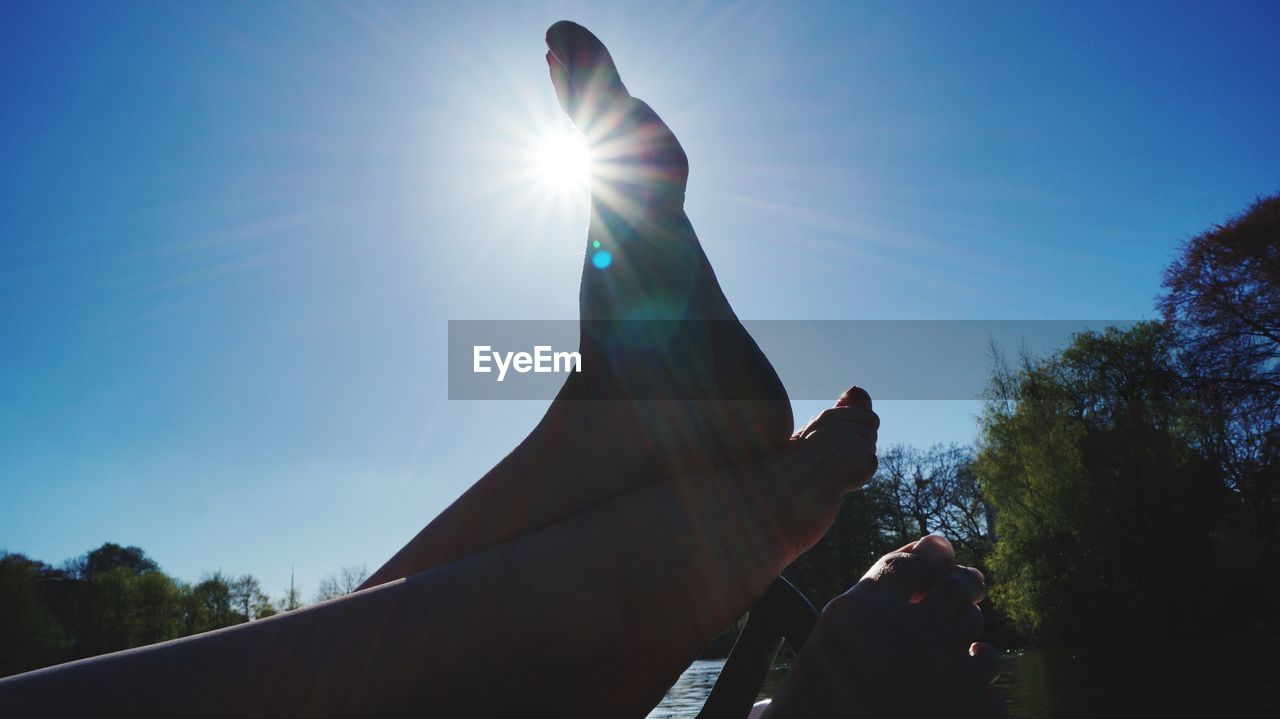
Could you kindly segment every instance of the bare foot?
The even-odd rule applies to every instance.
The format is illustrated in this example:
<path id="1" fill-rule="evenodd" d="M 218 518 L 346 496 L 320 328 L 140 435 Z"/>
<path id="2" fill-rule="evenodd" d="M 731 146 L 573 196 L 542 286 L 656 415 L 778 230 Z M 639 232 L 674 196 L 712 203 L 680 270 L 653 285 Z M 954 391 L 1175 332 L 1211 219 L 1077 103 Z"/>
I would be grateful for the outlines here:
<path id="1" fill-rule="evenodd" d="M 812 634 L 764 716 L 770 719 L 793 717 L 849 717 L 858 719 L 960 717 L 1003 717 L 1008 713 L 1001 695 L 989 685 L 997 678 L 997 653 L 989 644 L 974 643 L 984 623 L 977 605 L 984 595 L 984 578 L 976 569 L 955 565 L 953 549 L 945 539 L 931 535 L 881 558 L 855 586 L 826 606 Z"/>
<path id="2" fill-rule="evenodd" d="M 780 535 L 787 544 L 792 560 L 811 547 L 825 535 L 839 510 L 842 496 L 863 486 L 871 479 L 878 466 L 876 446 L 880 421 L 872 407 L 872 400 L 866 391 L 856 386 L 844 392 L 835 405 L 821 413 L 793 435 L 788 447 L 765 461 L 748 468 L 763 480 L 775 510 Z"/>
<path id="3" fill-rule="evenodd" d="M 592 214 L 583 265 L 580 298 L 582 373 L 571 376 L 560 398 L 581 400 L 620 399 L 630 403 L 611 409 L 622 414 L 608 420 L 638 434 L 644 447 L 624 448 L 615 436 L 610 443 L 612 452 L 635 450 L 643 454 L 643 466 L 653 467 L 653 458 L 680 469 L 707 470 L 762 458 L 781 448 L 792 426 L 789 401 L 772 367 L 741 325 L 725 297 L 683 208 L 689 161 L 674 134 L 650 107 L 629 94 L 606 47 L 591 33 L 575 23 L 562 20 L 546 33 L 551 79 L 563 109 L 586 136 L 593 157 Z"/>
<path id="4" fill-rule="evenodd" d="M 793 425 L 790 403 L 775 371 L 733 313 L 682 207 L 688 163 L 675 135 L 647 105 L 628 93 L 605 46 L 582 26 L 562 21 L 546 33 L 552 81 L 565 112 L 588 134 L 597 170 L 592 183 L 592 211 L 580 291 L 582 372 L 571 375 L 535 430 L 508 456 L 467 491 L 366 582 L 367 587 L 447 563 L 550 525 L 658 478 L 701 474 L 763 460 L 786 447 Z"/>

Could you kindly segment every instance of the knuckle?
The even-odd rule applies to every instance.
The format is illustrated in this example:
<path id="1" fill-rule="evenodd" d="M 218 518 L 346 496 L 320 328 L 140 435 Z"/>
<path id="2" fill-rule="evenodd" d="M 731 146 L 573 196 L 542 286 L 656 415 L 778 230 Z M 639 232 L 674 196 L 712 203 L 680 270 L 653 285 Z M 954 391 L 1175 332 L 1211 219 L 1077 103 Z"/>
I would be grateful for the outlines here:
<path id="1" fill-rule="evenodd" d="M 881 574 L 894 574 L 909 570 L 914 565 L 920 561 L 920 558 L 912 554 L 903 552 L 901 553 L 892 553 L 884 556 L 876 563 L 881 569 Z"/>

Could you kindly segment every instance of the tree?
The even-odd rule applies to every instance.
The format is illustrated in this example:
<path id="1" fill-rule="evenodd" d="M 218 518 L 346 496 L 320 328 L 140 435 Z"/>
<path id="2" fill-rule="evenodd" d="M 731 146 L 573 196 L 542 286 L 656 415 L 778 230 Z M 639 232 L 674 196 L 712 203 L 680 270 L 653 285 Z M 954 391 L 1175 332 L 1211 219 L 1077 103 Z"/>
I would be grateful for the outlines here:
<path id="1" fill-rule="evenodd" d="M 117 544 L 108 542 L 84 555 L 71 563 L 80 578 L 87 580 L 98 574 L 121 568 L 134 575 L 159 571 L 158 565 L 146 555 L 143 550 L 135 546 L 123 547 Z"/>
<path id="2" fill-rule="evenodd" d="M 1236 513 L 1218 468 L 1198 453 L 1186 430 L 1196 421 L 1199 407 L 1185 399 L 1177 370 L 1175 333 L 1163 325 L 1151 322 L 1079 335 L 1061 354 L 1041 360 L 1024 357 L 1019 371 L 997 373 L 982 421 L 982 435 L 975 467 L 984 495 L 994 508 L 998 542 L 990 563 L 999 581 L 991 595 L 1026 634 L 1050 644 L 1166 636 L 1171 632 L 1223 624 L 1212 612 L 1241 597 L 1207 597 L 1178 587 L 1189 567 L 1215 567 L 1215 584 L 1228 587 L 1251 570 L 1231 563 L 1229 536 Z M 1168 545 L 1182 537 L 1176 553 Z"/>
<path id="3" fill-rule="evenodd" d="M 127 566 L 93 572 L 82 588 L 80 602 L 81 611 L 79 625 L 76 630 L 77 656 L 87 657 L 137 646 L 137 636 L 139 632 L 134 581 L 136 577 Z"/>
<path id="4" fill-rule="evenodd" d="M 336 573 L 330 574 L 322 579 L 318 588 L 315 601 L 320 602 L 348 594 L 356 590 L 368 577 L 367 569 L 363 565 L 359 566 L 343 566 Z"/>
<path id="5" fill-rule="evenodd" d="M 1165 270 L 1163 285 L 1167 292 L 1159 301 L 1166 321 L 1185 327 L 1190 352 L 1198 356 L 1203 374 L 1198 379 L 1220 385 L 1227 392 L 1251 394 L 1263 392 L 1273 397 L 1280 396 L 1280 193 L 1257 201 L 1244 213 L 1184 244 L 1182 255 Z"/>
<path id="6" fill-rule="evenodd" d="M 192 587 L 168 576 L 139 548 L 108 543 L 66 562 L 62 571 L 17 554 L 0 553 L 0 676 L 68 660 L 155 643 L 273 615 L 277 611 L 254 577 L 247 574 L 233 581 L 216 571 Z M 350 582 L 359 570 L 348 570 L 341 576 Z"/>
<path id="7" fill-rule="evenodd" d="M 181 636 L 182 624 L 182 613 L 181 592 L 177 581 L 159 571 L 150 571 L 138 576 L 134 582 L 134 601 L 136 606 L 137 628 L 133 646 L 141 646 L 169 640 Z"/>
<path id="8" fill-rule="evenodd" d="M 934 445 L 926 450 L 900 445 L 892 447 L 881 455 L 876 480 L 887 494 L 887 521 L 894 531 L 892 539 L 896 546 L 928 533 L 939 531 L 959 547 L 973 545 L 968 557 L 971 561 L 984 554 L 990 539 L 987 523 L 988 510 L 971 467 L 972 451 L 955 443 L 948 445 Z"/>
<path id="9" fill-rule="evenodd" d="M 194 634 L 234 625 L 245 621 L 244 617 L 235 611 L 232 601 L 231 583 L 220 571 L 210 574 L 206 574 L 200 582 L 183 593 L 184 618 L 183 623 L 183 635 Z"/>
<path id="10" fill-rule="evenodd" d="M 1183 246 L 1182 255 L 1165 270 L 1163 285 L 1167 292 L 1158 300 L 1166 323 L 1182 334 L 1182 368 L 1193 396 L 1213 409 L 1208 419 L 1195 427 L 1198 446 L 1226 470 L 1230 489 L 1240 495 L 1249 511 L 1254 537 L 1251 544 L 1269 545 L 1271 554 L 1280 554 L 1280 194 L 1258 200 L 1244 213 L 1193 238 Z"/>
<path id="11" fill-rule="evenodd" d="M 139 547 L 106 543 L 67 564 L 78 580 L 70 596 L 74 608 L 70 618 L 76 657 L 85 657 L 175 638 L 181 625 L 177 586 L 174 581 L 160 572 L 157 564 Z"/>
<path id="12" fill-rule="evenodd" d="M 246 574 L 230 583 L 230 600 L 244 618 L 243 622 L 272 615 L 275 611 L 271 604 L 269 597 L 262 591 L 260 582 L 254 577 Z"/>
<path id="13" fill-rule="evenodd" d="M 45 587 L 47 583 L 69 581 L 65 574 L 41 562 L 29 559 L 23 555 L 0 552 L 0 648 L 0 677 L 22 672 L 70 659 L 70 641 L 57 619 L 47 607 Z"/>
<path id="14" fill-rule="evenodd" d="M 275 615 L 280 612 L 270 598 L 264 595 L 261 602 L 255 607 L 255 619 L 264 619 Z"/>

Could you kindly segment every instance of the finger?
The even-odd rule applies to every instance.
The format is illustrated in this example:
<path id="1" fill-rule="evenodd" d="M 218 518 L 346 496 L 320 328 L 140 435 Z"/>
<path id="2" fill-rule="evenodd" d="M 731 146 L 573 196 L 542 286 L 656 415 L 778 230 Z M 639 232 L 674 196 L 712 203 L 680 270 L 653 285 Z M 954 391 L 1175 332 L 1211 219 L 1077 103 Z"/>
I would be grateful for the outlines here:
<path id="1" fill-rule="evenodd" d="M 927 535 L 919 539 L 909 543 L 893 551 L 896 553 L 906 552 L 919 553 L 923 552 L 932 559 L 936 554 L 943 553 L 953 557 L 954 552 L 950 545 L 949 541 L 939 535 Z M 926 540 L 930 540 L 930 547 L 921 546 Z M 941 540 L 944 544 L 939 544 L 931 540 Z"/>
<path id="2" fill-rule="evenodd" d="M 952 617 L 943 630 L 950 644 L 964 646 L 971 643 L 980 636 L 985 624 L 983 612 L 977 605 L 971 604 Z"/>
<path id="3" fill-rule="evenodd" d="M 993 683 L 999 678 L 998 663 L 998 651 L 990 644 L 983 642 L 978 642 L 970 645 L 969 650 L 970 658 L 968 666 L 968 670 L 975 682 L 980 682 L 985 686 Z"/>
<path id="4" fill-rule="evenodd" d="M 985 593 L 985 587 L 981 573 L 972 567 L 955 567 L 944 576 L 926 593 L 921 602 L 922 606 L 946 616 L 960 611 L 966 607 L 980 602 Z"/>
<path id="5" fill-rule="evenodd" d="M 876 562 L 859 583 L 868 582 L 878 589 L 889 592 L 907 601 L 934 584 L 948 569 L 948 565 L 917 553 L 905 552 L 885 555 Z"/>
<path id="6" fill-rule="evenodd" d="M 928 534 L 911 545 L 910 553 L 922 556 L 930 561 L 942 564 L 949 565 L 953 563 L 955 558 L 954 548 L 946 538 L 937 534 Z"/>

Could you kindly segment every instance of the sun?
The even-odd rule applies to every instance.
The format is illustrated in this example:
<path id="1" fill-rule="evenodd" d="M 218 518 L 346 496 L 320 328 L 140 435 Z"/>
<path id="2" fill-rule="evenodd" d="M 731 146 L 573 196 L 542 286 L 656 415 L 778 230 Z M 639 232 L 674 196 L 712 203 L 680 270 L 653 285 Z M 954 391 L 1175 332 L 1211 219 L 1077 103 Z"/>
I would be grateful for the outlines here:
<path id="1" fill-rule="evenodd" d="M 586 140 L 581 134 L 570 128 L 557 128 L 544 134 L 533 148 L 531 163 L 532 173 L 538 182 L 547 189 L 565 192 L 579 191 L 590 185 L 591 163 Z"/>

